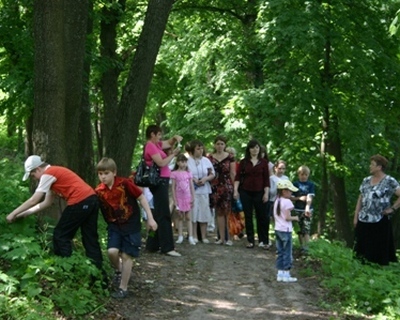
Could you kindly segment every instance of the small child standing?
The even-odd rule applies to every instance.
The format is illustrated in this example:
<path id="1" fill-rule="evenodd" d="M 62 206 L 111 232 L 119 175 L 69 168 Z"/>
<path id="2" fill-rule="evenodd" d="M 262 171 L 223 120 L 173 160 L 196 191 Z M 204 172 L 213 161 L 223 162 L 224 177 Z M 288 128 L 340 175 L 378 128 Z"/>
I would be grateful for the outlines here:
<path id="1" fill-rule="evenodd" d="M 172 181 L 172 191 L 173 199 L 176 209 L 178 216 L 178 240 L 175 242 L 179 244 L 183 242 L 183 221 L 186 220 L 187 224 L 188 236 L 189 236 L 188 240 L 191 245 L 195 245 L 196 243 L 193 238 L 192 223 L 190 217 L 190 210 L 192 209 L 194 201 L 194 187 L 193 178 L 191 172 L 189 172 L 187 164 L 187 157 L 183 154 L 178 154 L 176 162 L 174 169 L 171 173 L 170 177 Z"/>
<path id="2" fill-rule="evenodd" d="M 109 260 L 115 271 L 112 283 L 116 291 L 111 294 L 111 297 L 118 299 L 126 298 L 128 293 L 127 289 L 132 270 L 133 262 L 132 257 L 138 257 L 141 244 L 141 218 L 140 209 L 137 201 L 139 201 L 147 216 L 147 227 L 155 231 L 157 228 L 157 224 L 154 219 L 148 203 L 141 190 L 135 185 L 131 179 L 116 176 L 117 167 L 113 159 L 109 158 L 103 158 L 97 165 L 97 171 L 99 179 L 101 182 L 95 189 L 100 201 L 100 208 L 107 224 L 108 236 L 108 243 L 107 247 Z"/>
<path id="3" fill-rule="evenodd" d="M 295 208 L 294 209 L 296 213 L 299 217 L 299 229 L 298 236 L 302 254 L 307 254 L 308 250 L 308 245 L 310 238 L 312 215 L 313 211 L 312 202 L 315 195 L 315 184 L 309 180 L 310 170 L 307 166 L 303 165 L 297 169 L 298 177 L 298 181 L 294 182 L 294 186 L 300 189 L 294 193 L 293 199 Z"/>
<path id="4" fill-rule="evenodd" d="M 296 192 L 298 189 L 288 180 L 280 180 L 277 184 L 277 197 L 274 204 L 275 236 L 276 240 L 276 246 L 278 254 L 276 261 L 276 266 L 278 270 L 277 281 L 281 282 L 296 282 L 298 278 L 291 277 L 290 272 L 292 265 L 292 229 L 293 231 L 292 221 L 298 221 L 298 216 L 292 216 L 291 211 L 294 207 L 291 198 L 292 192 Z"/>

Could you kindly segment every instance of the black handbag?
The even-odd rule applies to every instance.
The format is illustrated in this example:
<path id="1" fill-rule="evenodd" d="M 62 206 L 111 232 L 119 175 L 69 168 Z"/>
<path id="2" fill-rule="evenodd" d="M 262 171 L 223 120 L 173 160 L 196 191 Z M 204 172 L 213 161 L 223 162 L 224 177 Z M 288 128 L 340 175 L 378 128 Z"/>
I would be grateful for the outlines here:
<path id="1" fill-rule="evenodd" d="M 137 186 L 144 187 L 151 187 L 159 185 L 160 179 L 160 168 L 154 163 L 150 166 L 147 165 L 145 160 L 144 157 L 142 157 L 137 167 L 135 176 L 134 177 L 134 182 Z"/>

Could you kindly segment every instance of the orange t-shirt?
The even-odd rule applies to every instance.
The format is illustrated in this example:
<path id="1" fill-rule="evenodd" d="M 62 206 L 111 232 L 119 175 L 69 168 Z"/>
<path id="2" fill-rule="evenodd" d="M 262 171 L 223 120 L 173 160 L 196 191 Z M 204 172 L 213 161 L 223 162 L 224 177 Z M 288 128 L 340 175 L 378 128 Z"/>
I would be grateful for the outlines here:
<path id="1" fill-rule="evenodd" d="M 49 166 L 45 170 L 44 174 L 40 178 L 39 184 L 35 192 L 41 192 L 46 193 L 52 191 L 66 200 L 68 205 L 73 205 L 78 203 L 84 200 L 90 196 L 95 194 L 94 189 L 90 186 L 81 178 L 75 173 L 69 169 L 64 167 L 56 166 Z"/>

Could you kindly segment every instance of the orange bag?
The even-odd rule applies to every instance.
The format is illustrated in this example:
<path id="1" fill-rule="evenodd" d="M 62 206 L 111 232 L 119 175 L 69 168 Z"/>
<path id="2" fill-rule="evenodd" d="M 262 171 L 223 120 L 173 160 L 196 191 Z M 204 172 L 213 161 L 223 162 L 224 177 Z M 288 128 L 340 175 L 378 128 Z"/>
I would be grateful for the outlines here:
<path id="1" fill-rule="evenodd" d="M 237 213 L 232 212 L 228 217 L 229 231 L 230 234 L 233 235 L 238 235 L 243 231 L 245 226 L 243 216 L 244 218 L 243 212 Z"/>

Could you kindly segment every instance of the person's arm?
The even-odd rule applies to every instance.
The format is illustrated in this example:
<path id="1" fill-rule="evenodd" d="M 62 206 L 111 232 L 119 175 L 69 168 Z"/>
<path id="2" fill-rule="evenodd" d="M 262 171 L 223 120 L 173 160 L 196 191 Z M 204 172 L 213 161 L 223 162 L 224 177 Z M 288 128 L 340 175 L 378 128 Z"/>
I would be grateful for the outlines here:
<path id="1" fill-rule="evenodd" d="M 173 150 L 172 153 L 165 158 L 163 159 L 159 153 L 158 153 L 151 155 L 153 162 L 157 164 L 157 166 L 162 167 L 163 167 L 167 166 L 176 155 L 179 154 L 180 150 L 180 148 L 177 148 Z"/>
<path id="2" fill-rule="evenodd" d="M 54 197 L 53 193 L 50 191 L 46 193 L 45 199 L 41 203 L 40 201 L 43 197 L 43 192 L 36 192 L 26 201 L 17 208 L 11 213 L 6 218 L 9 223 L 15 221 L 15 219 L 25 217 L 43 210 L 48 207 L 52 205 Z"/>
<path id="3" fill-rule="evenodd" d="M 144 195 L 142 193 L 137 199 L 142 207 L 145 211 L 147 215 L 147 220 L 146 222 L 148 227 L 153 230 L 156 231 L 158 227 L 156 222 L 153 217 L 152 212 L 146 199 Z"/>
<path id="4" fill-rule="evenodd" d="M 362 201 L 362 197 L 361 194 L 358 198 L 355 210 L 354 218 L 353 219 L 353 223 L 354 227 L 356 227 L 358 220 L 359 213 L 361 209 Z"/>
<path id="5" fill-rule="evenodd" d="M 171 187 L 172 191 L 172 195 L 175 207 L 177 205 L 176 192 L 176 179 L 171 179 L 172 183 Z"/>
<path id="6" fill-rule="evenodd" d="M 176 142 L 180 143 L 181 142 L 183 138 L 181 136 L 177 135 L 176 135 L 171 138 L 167 140 L 162 141 L 162 149 L 166 149 L 171 148 L 175 145 Z"/>
<path id="7" fill-rule="evenodd" d="M 384 214 L 388 215 L 389 214 L 394 214 L 396 210 L 400 208 L 400 187 L 396 189 L 395 195 L 398 197 L 391 207 L 385 209 Z"/>
<path id="8" fill-rule="evenodd" d="M 311 207 L 314 195 L 315 194 L 307 194 L 306 199 L 305 215 L 308 217 L 310 217 L 312 213 L 311 212 Z"/>
<path id="9" fill-rule="evenodd" d="M 299 221 L 299 216 L 297 215 L 293 215 L 292 217 L 291 212 L 292 209 L 287 209 L 283 211 L 284 216 L 286 221 Z"/>
<path id="10" fill-rule="evenodd" d="M 193 208 L 195 196 L 195 192 L 193 178 L 190 178 L 189 183 L 190 183 L 191 197 L 192 197 L 191 200 L 191 205 Z"/>
<path id="11" fill-rule="evenodd" d="M 230 177 L 232 182 L 234 182 L 236 174 L 236 165 L 235 161 L 232 161 L 230 164 Z"/>

